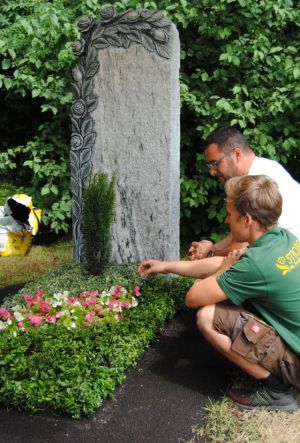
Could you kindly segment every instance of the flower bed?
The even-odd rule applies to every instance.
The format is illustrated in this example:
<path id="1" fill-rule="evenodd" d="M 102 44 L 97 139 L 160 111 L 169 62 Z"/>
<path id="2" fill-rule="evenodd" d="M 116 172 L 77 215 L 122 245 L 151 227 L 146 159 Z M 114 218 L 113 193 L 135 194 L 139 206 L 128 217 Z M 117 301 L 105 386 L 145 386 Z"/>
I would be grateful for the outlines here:
<path id="1" fill-rule="evenodd" d="M 78 296 L 70 296 L 69 291 L 65 291 L 56 293 L 52 296 L 48 296 L 42 289 L 37 289 L 35 296 L 26 293 L 22 296 L 26 304 L 22 305 L 18 304 L 14 306 L 9 311 L 5 306 L 0 307 L 0 331 L 11 334 L 15 337 L 21 332 L 29 332 L 32 327 L 47 327 L 51 324 L 62 325 L 68 329 L 85 328 L 92 324 L 104 325 L 109 323 L 113 324 L 123 319 L 122 311 L 138 306 L 137 298 L 140 294 L 139 287 L 135 286 L 132 291 L 126 290 L 123 286 L 117 285 L 101 292 L 97 290 L 85 291 Z"/>
<path id="2" fill-rule="evenodd" d="M 75 418 L 91 414 L 99 407 L 105 398 L 113 396 L 116 384 L 123 380 L 126 368 L 136 363 L 144 349 L 153 339 L 165 322 L 169 318 L 182 306 L 182 299 L 190 282 L 186 279 L 178 279 L 154 278 L 146 282 L 138 278 L 133 265 L 113 267 L 100 277 L 90 277 L 82 276 L 78 265 L 70 264 L 53 271 L 6 302 L 1 311 L 2 328 L 0 346 L 0 398 L 2 403 L 10 407 L 17 406 L 33 412 L 42 409 L 48 409 L 66 413 Z M 68 293 L 61 292 L 61 288 L 68 288 Z"/>

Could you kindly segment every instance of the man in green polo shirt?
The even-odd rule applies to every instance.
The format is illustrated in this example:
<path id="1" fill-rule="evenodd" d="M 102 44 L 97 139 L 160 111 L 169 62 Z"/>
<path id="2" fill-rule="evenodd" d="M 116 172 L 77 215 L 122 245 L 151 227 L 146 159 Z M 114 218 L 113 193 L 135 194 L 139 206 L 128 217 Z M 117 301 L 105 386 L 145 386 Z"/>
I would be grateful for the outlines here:
<path id="1" fill-rule="evenodd" d="M 138 272 L 143 276 L 149 276 L 155 273 L 174 273 L 203 279 L 195 282 L 186 295 L 185 302 L 187 306 L 197 309 L 197 324 L 199 329 L 209 342 L 222 354 L 259 382 L 256 388 L 250 392 L 231 389 L 228 394 L 233 401 L 246 408 L 264 407 L 292 411 L 299 408 L 289 387 L 300 388 L 300 244 L 298 239 L 288 231 L 276 225 L 282 209 L 282 198 L 275 181 L 266 176 L 244 176 L 231 178 L 225 185 L 227 208 L 226 221 L 229 225 L 233 239 L 238 242 L 246 242 L 251 246 L 243 251 L 239 250 L 233 251 L 225 258 L 213 257 L 209 262 L 209 268 L 197 270 L 197 262 L 163 262 L 156 260 L 146 260 L 139 265 Z"/>

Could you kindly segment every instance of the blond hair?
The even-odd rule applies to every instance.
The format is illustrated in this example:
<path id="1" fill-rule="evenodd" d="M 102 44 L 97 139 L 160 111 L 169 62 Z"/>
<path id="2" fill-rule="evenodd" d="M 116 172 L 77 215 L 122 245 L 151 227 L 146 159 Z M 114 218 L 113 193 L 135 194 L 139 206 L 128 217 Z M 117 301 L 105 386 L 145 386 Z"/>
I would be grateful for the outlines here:
<path id="1" fill-rule="evenodd" d="M 262 226 L 262 227 L 267 228 L 277 223 L 282 211 L 282 198 L 277 183 L 272 179 L 265 175 L 255 175 L 251 176 L 232 177 L 225 183 L 226 201 L 232 201 L 236 209 L 241 216 L 248 214 Z"/>

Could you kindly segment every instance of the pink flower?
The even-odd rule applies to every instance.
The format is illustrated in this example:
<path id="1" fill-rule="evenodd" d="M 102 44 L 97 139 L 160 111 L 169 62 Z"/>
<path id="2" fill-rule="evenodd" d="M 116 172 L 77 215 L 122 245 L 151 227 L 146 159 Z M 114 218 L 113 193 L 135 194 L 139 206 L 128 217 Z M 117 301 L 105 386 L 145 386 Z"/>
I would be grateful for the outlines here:
<path id="1" fill-rule="evenodd" d="M 92 297 L 97 297 L 99 294 L 98 290 L 92 290 L 94 291 L 89 291 L 88 294 Z"/>
<path id="2" fill-rule="evenodd" d="M 94 299 L 88 299 L 81 304 L 84 306 L 89 306 L 87 305 L 95 306 L 96 304 L 96 300 Z"/>
<path id="3" fill-rule="evenodd" d="M 114 293 L 114 295 L 118 295 L 122 293 L 123 291 L 124 293 L 123 288 L 124 290 L 123 286 L 118 285 L 116 286 L 115 286 L 113 295 Z"/>
<path id="4" fill-rule="evenodd" d="M 1 307 L 0 310 L 0 318 L 4 318 L 2 319 L 7 320 L 10 318 L 10 314 L 8 310 L 4 307 Z"/>
<path id="5" fill-rule="evenodd" d="M 63 312 L 62 311 L 58 311 L 56 314 L 56 318 L 58 318 L 62 316 L 63 314 Z"/>
<path id="6" fill-rule="evenodd" d="M 33 326 L 38 326 L 42 323 L 43 317 L 38 315 L 29 314 L 28 317 L 28 318 L 30 322 Z"/>
<path id="7" fill-rule="evenodd" d="M 92 323 L 95 315 L 95 312 L 91 311 L 93 312 L 91 312 L 85 316 L 86 321 L 89 321 L 87 322 Z"/>
<path id="8" fill-rule="evenodd" d="M 75 304 L 78 300 L 79 302 L 79 297 L 69 297 L 68 299 L 67 297 L 66 304 Z"/>
<path id="9" fill-rule="evenodd" d="M 56 319 L 57 320 L 55 316 L 52 316 L 50 315 L 46 317 L 46 321 L 49 323 L 56 323 Z"/>
<path id="10" fill-rule="evenodd" d="M 123 306 L 126 310 L 127 309 L 131 306 L 130 305 L 128 301 L 124 301 L 126 302 L 123 302 Z"/>
<path id="11" fill-rule="evenodd" d="M 29 294 L 24 294 L 23 297 L 26 302 L 30 304 L 42 302 L 40 301 L 42 300 L 40 296 L 38 295 L 35 297 L 34 297 Z"/>
<path id="12" fill-rule="evenodd" d="M 18 326 L 23 327 L 24 326 L 24 322 L 23 321 L 19 321 L 21 322 L 18 322 Z"/>
<path id="13" fill-rule="evenodd" d="M 38 289 L 36 292 L 36 294 L 38 297 L 42 297 L 45 293 L 42 289 Z"/>
<path id="14" fill-rule="evenodd" d="M 109 310 L 113 310 L 114 308 L 119 306 L 119 302 L 114 299 L 112 299 L 109 303 Z"/>
<path id="15" fill-rule="evenodd" d="M 141 296 L 140 295 L 140 288 L 139 286 L 135 286 L 133 290 L 133 294 L 137 297 Z"/>
<path id="16" fill-rule="evenodd" d="M 47 301 L 41 301 L 39 304 L 39 309 L 42 314 L 47 314 L 47 313 L 49 310 L 51 306 L 51 304 Z"/>
<path id="17" fill-rule="evenodd" d="M 104 309 L 102 305 L 98 304 L 96 304 L 95 307 L 98 311 L 102 311 Z"/>
<path id="18" fill-rule="evenodd" d="M 23 296 L 24 300 L 28 303 L 32 303 L 33 301 L 34 296 L 33 298 L 29 293 L 25 293 Z"/>

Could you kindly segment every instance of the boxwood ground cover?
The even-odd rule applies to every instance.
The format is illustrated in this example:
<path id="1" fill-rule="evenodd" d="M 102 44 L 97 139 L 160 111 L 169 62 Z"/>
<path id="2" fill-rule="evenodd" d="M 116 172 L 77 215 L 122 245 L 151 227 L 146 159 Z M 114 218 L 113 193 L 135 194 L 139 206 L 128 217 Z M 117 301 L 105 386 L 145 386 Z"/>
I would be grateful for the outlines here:
<path id="1" fill-rule="evenodd" d="M 33 293 L 40 287 L 48 294 L 68 290 L 71 295 L 77 295 L 84 291 L 97 289 L 102 290 L 113 285 L 121 285 L 128 288 L 138 285 L 142 288 L 138 307 L 125 312 L 123 320 L 114 325 L 99 326 L 95 325 L 87 329 L 67 330 L 64 326 L 51 325 L 47 328 L 34 328 L 29 332 L 20 334 L 15 337 L 2 332 L 0 346 L 0 397 L 2 404 L 8 407 L 20 407 L 31 412 L 48 409 L 78 418 L 92 414 L 102 403 L 105 398 L 114 396 L 115 386 L 125 378 L 124 372 L 131 365 L 136 364 L 143 351 L 158 333 L 166 320 L 174 315 L 177 310 L 181 308 L 184 295 L 191 282 L 187 279 L 156 277 L 146 281 L 139 278 L 135 271 L 135 264 L 110 267 L 102 276 L 88 277 L 82 274 L 78 265 L 68 263 L 57 269 L 50 271 L 47 275 L 28 285 L 19 293 L 5 302 L 7 309 L 22 302 L 22 294 L 26 292 Z"/>

